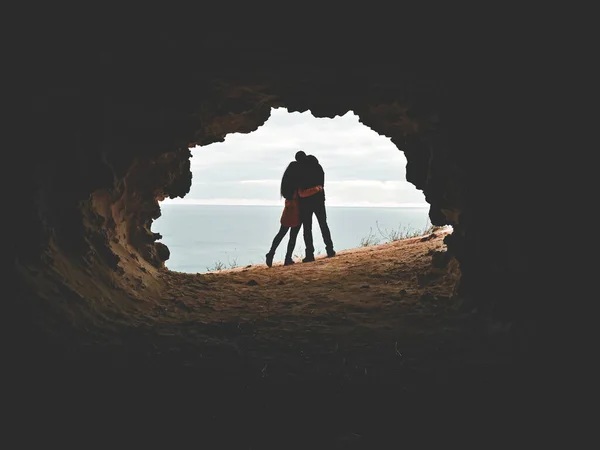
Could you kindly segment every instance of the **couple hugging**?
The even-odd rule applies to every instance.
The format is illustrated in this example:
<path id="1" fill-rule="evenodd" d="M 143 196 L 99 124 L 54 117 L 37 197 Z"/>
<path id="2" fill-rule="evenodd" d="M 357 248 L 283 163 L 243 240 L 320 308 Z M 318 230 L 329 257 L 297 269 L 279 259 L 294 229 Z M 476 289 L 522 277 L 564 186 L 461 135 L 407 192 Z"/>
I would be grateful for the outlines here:
<path id="1" fill-rule="evenodd" d="M 280 221 L 281 227 L 274 239 L 270 250 L 266 255 L 266 265 L 271 267 L 276 249 L 286 234 L 291 228 L 284 265 L 294 264 L 292 257 L 300 227 L 304 227 L 303 233 L 306 250 L 306 254 L 303 262 L 315 261 L 312 231 L 312 219 L 313 213 L 317 218 L 329 258 L 336 255 L 326 219 L 324 184 L 324 172 L 316 157 L 312 155 L 307 155 L 302 151 L 298 151 L 295 156 L 295 160 L 288 165 L 282 177 L 280 190 L 281 196 L 285 198 L 285 205 Z"/>

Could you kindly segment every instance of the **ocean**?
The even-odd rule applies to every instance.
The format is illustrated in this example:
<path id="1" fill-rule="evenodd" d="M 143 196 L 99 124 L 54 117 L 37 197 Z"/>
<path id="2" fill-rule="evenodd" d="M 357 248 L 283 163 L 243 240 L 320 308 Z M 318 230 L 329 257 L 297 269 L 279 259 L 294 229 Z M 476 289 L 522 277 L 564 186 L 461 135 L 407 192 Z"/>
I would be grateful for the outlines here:
<path id="1" fill-rule="evenodd" d="M 160 241 L 170 248 L 171 255 L 165 264 L 171 270 L 190 273 L 201 273 L 213 270 L 219 267 L 226 268 L 256 264 L 264 264 L 265 256 L 280 225 L 279 220 L 283 208 L 279 206 L 246 206 L 161 204 L 162 216 L 153 222 L 152 231 L 164 236 Z M 370 236 L 383 242 L 387 241 L 379 232 L 378 227 L 386 235 L 386 230 L 417 231 L 426 229 L 430 224 L 427 207 L 345 207 L 327 206 L 327 218 L 336 251 L 360 247 L 361 240 Z M 325 248 L 315 216 L 313 222 L 314 255 L 325 254 Z M 289 231 L 276 251 L 274 262 L 283 261 L 289 236 Z M 304 257 L 304 245 L 301 228 L 293 255 Z"/>

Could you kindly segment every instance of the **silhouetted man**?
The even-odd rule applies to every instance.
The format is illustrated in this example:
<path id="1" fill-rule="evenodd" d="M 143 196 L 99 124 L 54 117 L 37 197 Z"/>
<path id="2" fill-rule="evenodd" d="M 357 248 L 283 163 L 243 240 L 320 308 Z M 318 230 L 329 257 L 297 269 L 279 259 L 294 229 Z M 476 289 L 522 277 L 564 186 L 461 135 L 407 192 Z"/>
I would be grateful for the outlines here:
<path id="1" fill-rule="evenodd" d="M 318 221 L 328 257 L 333 257 L 336 253 L 334 250 L 330 232 L 326 219 L 325 197 L 324 184 L 324 170 L 314 155 L 307 155 L 302 151 L 298 151 L 295 156 L 296 161 L 302 164 L 302 173 L 300 181 L 300 189 L 306 189 L 319 185 L 323 187 L 323 190 L 311 196 L 299 199 L 300 205 L 300 212 L 303 229 L 303 234 L 306 248 L 304 262 L 314 261 L 314 250 L 312 230 L 312 217 L 314 213 Z"/>

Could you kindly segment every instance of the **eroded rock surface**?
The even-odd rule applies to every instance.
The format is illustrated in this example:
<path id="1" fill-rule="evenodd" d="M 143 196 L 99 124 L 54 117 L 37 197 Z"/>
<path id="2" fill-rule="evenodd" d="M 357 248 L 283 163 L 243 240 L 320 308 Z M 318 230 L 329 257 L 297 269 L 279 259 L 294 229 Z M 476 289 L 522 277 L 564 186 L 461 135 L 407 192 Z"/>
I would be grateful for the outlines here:
<path id="1" fill-rule="evenodd" d="M 516 165 L 509 162 L 516 150 L 499 153 L 494 143 L 480 139 L 484 124 L 502 92 L 488 85 L 489 105 L 481 100 L 483 82 L 473 75 L 462 59 L 451 62 L 442 41 L 387 28 L 379 34 L 337 34 L 334 28 L 315 28 L 300 37 L 293 32 L 273 35 L 260 28 L 219 30 L 208 27 L 120 25 L 110 28 L 89 24 L 72 36 L 67 29 L 35 39 L 23 69 L 29 73 L 18 90 L 26 109 L 21 140 L 11 170 L 18 181 L 8 205 L 18 219 L 11 222 L 8 252 L 14 268 L 9 281 L 15 293 L 7 300 L 13 332 L 28 335 L 33 343 L 47 331 L 62 343 L 96 327 L 109 326 L 119 316 L 126 316 L 128 305 L 143 300 L 145 290 L 159 291 L 165 286 L 158 275 L 170 253 L 151 231 L 151 222 L 160 216 L 159 200 L 184 196 L 191 186 L 190 147 L 222 141 L 228 133 L 254 131 L 268 119 L 272 107 L 284 106 L 290 111 L 310 111 L 315 117 L 334 117 L 353 110 L 364 124 L 388 138 L 407 156 L 407 179 L 426 194 L 433 225 L 452 225 L 454 232 L 446 238 L 447 248 L 460 265 L 461 279 L 456 291 L 479 313 L 491 320 L 515 321 L 536 316 L 537 296 L 531 296 L 544 258 L 521 230 L 530 228 L 540 216 L 531 206 L 529 171 L 537 165 L 534 157 L 522 152 Z"/>

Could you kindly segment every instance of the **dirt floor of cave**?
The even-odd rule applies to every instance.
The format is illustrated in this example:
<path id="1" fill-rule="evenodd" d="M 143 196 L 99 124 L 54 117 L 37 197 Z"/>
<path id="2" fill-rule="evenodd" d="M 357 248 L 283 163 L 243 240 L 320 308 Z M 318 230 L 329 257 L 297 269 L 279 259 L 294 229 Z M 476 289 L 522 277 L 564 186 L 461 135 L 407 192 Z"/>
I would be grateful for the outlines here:
<path id="1" fill-rule="evenodd" d="M 144 273 L 151 284 L 150 275 L 159 280 L 161 288 L 138 289 L 140 300 L 110 344 L 99 346 L 100 350 L 82 352 L 84 357 L 101 360 L 101 354 L 110 355 L 110 364 L 140 365 L 144 366 L 201 368 L 203 376 L 245 381 L 323 381 L 335 383 L 390 383 L 408 389 L 422 384 L 463 377 L 465 372 L 476 378 L 504 363 L 503 359 L 473 334 L 468 325 L 468 314 L 461 310 L 458 299 L 453 295 L 457 273 L 455 259 L 446 268 L 432 268 L 432 254 L 446 249 L 442 239 L 449 232 L 441 230 L 434 234 L 380 245 L 341 251 L 333 258 L 318 256 L 315 262 L 284 266 L 276 262 L 272 269 L 262 264 L 203 274 L 188 274 L 163 270 L 154 274 Z"/>
<path id="2" fill-rule="evenodd" d="M 415 425 L 447 423 L 457 408 L 467 409 L 467 398 L 483 400 L 497 409 L 500 401 L 512 407 L 508 377 L 511 372 L 510 352 L 486 340 L 454 293 L 458 272 L 456 259 L 437 269 L 431 262 L 445 250 L 444 238 L 448 230 L 428 235 L 375 246 L 341 251 L 334 258 L 318 257 L 316 261 L 283 267 L 280 262 L 269 268 L 263 264 L 204 274 L 189 274 L 154 269 L 138 260 L 120 261 L 131 265 L 122 280 L 131 283 L 127 289 L 100 291 L 102 282 L 92 286 L 107 304 L 94 304 L 82 334 L 70 338 L 77 348 L 70 347 L 65 371 L 58 367 L 64 361 L 49 353 L 45 363 L 36 361 L 25 372 L 36 378 L 26 383 L 27 391 L 56 392 L 63 403 L 67 392 L 97 394 L 94 401 L 86 400 L 84 406 L 130 423 L 134 417 L 177 416 L 181 428 L 202 430 L 204 441 L 221 443 L 216 448 L 264 448 L 360 448 L 390 448 L 380 442 L 406 442 L 406 433 Z M 62 292 L 65 306 L 85 305 L 85 295 L 71 290 Z M 74 285 L 86 289 L 85 275 L 60 269 Z M 450 405 L 451 413 L 441 414 L 440 405 Z M 482 411 L 478 403 L 468 407 L 472 411 Z M 80 366 L 93 371 L 78 372 Z M 54 367 L 58 376 L 50 376 Z"/>

